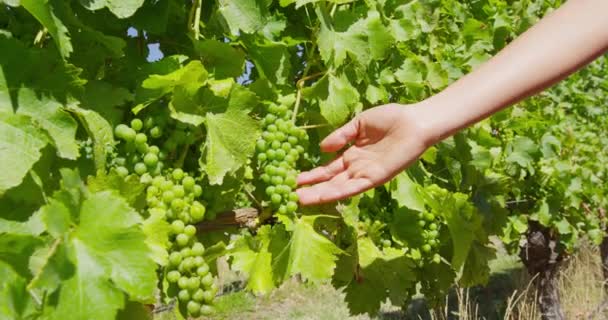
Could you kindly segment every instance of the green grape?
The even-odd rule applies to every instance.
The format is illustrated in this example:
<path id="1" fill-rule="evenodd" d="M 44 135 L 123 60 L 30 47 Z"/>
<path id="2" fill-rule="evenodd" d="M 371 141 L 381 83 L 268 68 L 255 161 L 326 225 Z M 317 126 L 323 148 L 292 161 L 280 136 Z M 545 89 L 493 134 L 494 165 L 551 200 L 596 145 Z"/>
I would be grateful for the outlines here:
<path id="1" fill-rule="evenodd" d="M 297 210 L 298 206 L 297 203 L 290 201 L 289 201 L 286 206 L 287 212 L 289 213 L 293 213 Z"/>
<path id="2" fill-rule="evenodd" d="M 179 212 L 180 212 L 184 209 L 185 205 L 185 202 L 180 198 L 176 198 L 171 201 L 171 207 L 174 211 Z"/>
<path id="3" fill-rule="evenodd" d="M 293 176 L 289 176 L 285 178 L 284 183 L 288 186 L 292 188 L 295 188 L 297 185 L 296 178 Z"/>
<path id="4" fill-rule="evenodd" d="M 263 152 L 266 151 L 268 146 L 264 140 L 261 139 L 256 142 L 256 147 L 259 152 Z"/>
<path id="5" fill-rule="evenodd" d="M 422 249 L 423 252 L 428 253 L 432 250 L 431 246 L 428 244 L 424 244 L 421 249 Z"/>
<path id="6" fill-rule="evenodd" d="M 155 125 L 153 117 L 149 116 L 144 119 L 144 128 L 147 129 L 148 129 Z"/>
<path id="7" fill-rule="evenodd" d="M 435 220 L 435 215 L 431 213 L 425 213 L 424 215 L 424 219 L 428 221 L 432 221 Z"/>
<path id="8" fill-rule="evenodd" d="M 182 261 L 183 259 L 183 255 L 179 252 L 173 252 L 169 255 L 169 259 L 170 265 L 174 266 L 178 266 Z"/>
<path id="9" fill-rule="evenodd" d="M 171 223 L 172 232 L 175 234 L 178 234 L 184 232 L 184 230 L 185 226 L 183 221 L 179 220 L 176 220 Z"/>
<path id="10" fill-rule="evenodd" d="M 193 192 L 195 196 L 196 197 L 200 197 L 202 194 L 202 187 L 199 185 L 195 185 L 193 191 Z"/>
<path id="11" fill-rule="evenodd" d="M 196 290 L 194 294 L 192 294 L 192 300 L 199 302 L 203 302 L 204 300 L 204 292 L 206 292 L 202 289 L 200 288 Z"/>
<path id="12" fill-rule="evenodd" d="M 275 160 L 276 158 L 276 151 L 272 149 L 270 149 L 266 151 L 266 156 L 267 160 Z"/>
<path id="13" fill-rule="evenodd" d="M 189 237 L 193 237 L 196 233 L 196 227 L 192 225 L 187 225 L 184 229 L 184 233 Z"/>
<path id="14" fill-rule="evenodd" d="M 154 185 L 151 185 L 146 189 L 147 195 L 155 195 L 159 194 L 160 191 L 158 187 Z"/>
<path id="15" fill-rule="evenodd" d="M 277 185 L 281 185 L 283 182 L 283 178 L 282 178 L 279 176 L 273 176 L 271 179 L 271 183 L 275 185 L 275 186 Z"/>
<path id="16" fill-rule="evenodd" d="M 153 145 L 151 146 L 150 146 L 148 150 L 152 153 L 158 156 L 160 155 L 160 150 L 157 146 Z"/>
<path id="17" fill-rule="evenodd" d="M 143 154 L 148 152 L 149 147 L 147 143 L 143 143 L 141 144 L 137 144 L 135 145 L 136 149 L 138 152 Z"/>
<path id="18" fill-rule="evenodd" d="M 281 143 L 279 141 L 275 140 L 276 141 L 273 141 L 271 145 L 272 149 L 278 150 L 277 149 L 281 148 Z"/>
<path id="19" fill-rule="evenodd" d="M 138 145 L 142 145 L 147 143 L 147 136 L 145 134 L 141 133 L 137 133 L 135 137 L 135 144 Z"/>
<path id="20" fill-rule="evenodd" d="M 190 294 L 187 289 L 183 289 L 179 291 L 178 295 L 178 299 L 183 302 L 186 302 L 190 300 L 191 299 Z"/>
<path id="21" fill-rule="evenodd" d="M 279 205 L 282 199 L 280 194 L 275 193 L 271 195 L 271 202 L 275 205 Z"/>
<path id="22" fill-rule="evenodd" d="M 136 118 L 132 120 L 130 124 L 132 129 L 136 131 L 140 131 L 143 127 L 143 122 L 139 119 Z"/>
<path id="23" fill-rule="evenodd" d="M 282 149 L 278 149 L 276 150 L 276 154 L 275 158 L 280 161 L 284 159 L 286 155 L 286 152 Z"/>
<path id="24" fill-rule="evenodd" d="M 178 169 L 174 169 L 172 173 L 172 178 L 176 181 L 181 181 L 183 179 L 184 175 L 184 173 L 182 169 L 176 168 Z"/>
<path id="25" fill-rule="evenodd" d="M 181 185 L 175 185 L 172 189 L 172 190 L 174 194 L 177 198 L 184 198 L 186 193 L 184 187 Z"/>
<path id="26" fill-rule="evenodd" d="M 152 137 L 156 139 L 156 138 L 160 138 L 162 135 L 162 129 L 160 127 L 156 126 L 152 128 L 151 128 L 149 132 Z"/>
<path id="27" fill-rule="evenodd" d="M 297 193 L 295 192 L 291 192 L 288 197 L 289 201 L 292 201 L 297 203 L 299 201 L 299 197 Z"/>
<path id="28" fill-rule="evenodd" d="M 200 256 L 193 257 L 194 267 L 198 267 L 197 268 L 205 264 L 205 262 L 204 258 Z"/>
<path id="29" fill-rule="evenodd" d="M 214 298 L 215 300 L 215 295 L 213 291 L 209 290 L 205 290 L 203 294 L 203 298 L 204 302 L 209 303 L 213 302 Z"/>
<path id="30" fill-rule="evenodd" d="M 189 278 L 184 276 L 180 277 L 177 283 L 178 283 L 178 287 L 181 289 L 187 289 L 189 286 Z"/>
<path id="31" fill-rule="evenodd" d="M 157 155 L 153 153 L 150 152 L 145 155 L 143 160 L 145 165 L 149 167 L 153 167 L 157 165 L 159 160 Z"/>
<path id="32" fill-rule="evenodd" d="M 147 167 L 144 163 L 140 162 L 139 162 L 135 164 L 134 169 L 135 173 L 139 175 L 142 175 L 146 173 L 147 171 Z"/>
<path id="33" fill-rule="evenodd" d="M 277 132 L 278 130 L 277 126 L 273 124 L 271 124 L 266 127 L 266 129 L 267 131 L 273 133 Z"/>
<path id="34" fill-rule="evenodd" d="M 116 167 L 115 170 L 118 176 L 119 176 L 123 178 L 127 177 L 129 174 L 129 173 L 128 169 L 122 166 L 118 166 L 120 167 Z"/>
<path id="35" fill-rule="evenodd" d="M 212 306 L 208 305 L 202 305 L 200 310 L 200 314 L 204 316 L 209 316 L 214 314 L 215 313 L 215 309 Z"/>
<path id="36" fill-rule="evenodd" d="M 180 250 L 180 254 L 185 258 L 185 257 L 189 257 L 194 255 L 192 250 L 193 249 L 185 247 L 187 248 L 183 248 Z"/>
<path id="37" fill-rule="evenodd" d="M 203 265 L 197 268 L 197 272 L 196 272 L 199 277 L 205 277 L 208 273 L 209 275 L 209 266 L 206 264 Z"/>
<path id="38" fill-rule="evenodd" d="M 167 281 L 171 283 L 177 283 L 179 280 L 181 276 L 180 272 L 175 270 L 174 270 L 167 272 Z"/>
<path id="39" fill-rule="evenodd" d="M 195 185 L 195 179 L 189 176 L 186 176 L 182 181 L 182 185 L 185 190 L 187 191 L 191 191 L 193 190 Z"/>
<path id="40" fill-rule="evenodd" d="M 190 238 L 185 234 L 183 233 L 181 233 L 177 235 L 176 239 L 176 243 L 181 247 L 182 247 L 186 246 L 189 241 Z"/>
<path id="41" fill-rule="evenodd" d="M 201 307 L 199 303 L 191 300 L 187 304 L 187 310 L 190 315 L 194 316 L 198 316 L 200 313 Z"/>
<path id="42" fill-rule="evenodd" d="M 162 179 L 164 180 L 161 183 L 161 190 L 165 191 L 169 191 L 173 189 L 173 185 L 174 186 L 172 182 L 168 180 L 166 180 Z"/>
<path id="43" fill-rule="evenodd" d="M 268 160 L 268 157 L 266 153 L 259 153 L 257 156 L 257 160 L 260 162 L 264 162 Z"/>
<path id="44" fill-rule="evenodd" d="M 280 205 L 277 211 L 278 211 L 279 214 L 287 214 L 287 207 L 284 205 Z"/>
<path id="45" fill-rule="evenodd" d="M 198 202 L 195 202 L 190 208 L 190 215 L 192 219 L 196 222 L 203 220 L 206 211 L 204 206 Z"/>
<path id="46" fill-rule="evenodd" d="M 267 174 L 265 173 L 260 176 L 261 180 L 265 183 L 270 183 L 271 177 Z"/>
<path id="47" fill-rule="evenodd" d="M 426 221 L 422 220 L 420 220 L 419 219 L 418 224 L 420 227 L 424 227 L 426 225 Z"/>
<path id="48" fill-rule="evenodd" d="M 165 203 L 170 204 L 175 198 L 174 193 L 171 191 L 164 191 L 162 194 L 162 199 Z"/>
<path id="49" fill-rule="evenodd" d="M 194 291 L 199 288 L 200 282 L 199 278 L 197 277 L 191 277 L 190 279 L 189 277 L 188 288 L 189 290 Z"/>
<path id="50" fill-rule="evenodd" d="M 207 273 L 204 277 L 202 277 L 200 281 L 201 285 L 202 285 L 206 288 L 210 287 L 214 282 L 213 275 L 212 277 L 211 273 Z"/>
<path id="51" fill-rule="evenodd" d="M 192 251 L 192 255 L 195 256 L 202 256 L 204 253 L 205 249 L 202 243 L 198 242 L 197 242 L 195 243 L 194 243 L 191 249 Z"/>
<path id="52" fill-rule="evenodd" d="M 116 127 L 115 131 L 115 135 L 120 138 L 127 142 L 131 142 L 135 140 L 136 138 L 137 133 L 131 128 L 126 125 L 122 124 L 120 124 Z"/>
<path id="53" fill-rule="evenodd" d="M 437 254 L 434 254 L 432 261 L 437 264 L 439 264 L 441 261 L 441 257 L 440 255 L 436 253 Z"/>
<path id="54" fill-rule="evenodd" d="M 272 186 L 268 186 L 265 191 L 268 196 L 272 196 L 276 191 L 276 187 Z"/>
<path id="55" fill-rule="evenodd" d="M 433 231 L 429 231 L 429 238 L 434 239 L 438 236 L 438 231 L 436 230 L 431 230 Z"/>
<path id="56" fill-rule="evenodd" d="M 436 223 L 432 223 L 429 225 L 429 229 L 432 230 L 437 230 L 438 227 Z"/>

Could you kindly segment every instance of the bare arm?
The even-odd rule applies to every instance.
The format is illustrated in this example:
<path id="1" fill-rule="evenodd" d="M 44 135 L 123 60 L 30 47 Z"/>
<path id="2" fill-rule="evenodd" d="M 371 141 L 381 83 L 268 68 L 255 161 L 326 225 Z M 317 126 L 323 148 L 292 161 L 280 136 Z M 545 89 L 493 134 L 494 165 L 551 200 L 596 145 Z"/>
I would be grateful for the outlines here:
<path id="1" fill-rule="evenodd" d="M 608 49 L 608 0 L 571 0 L 546 17 L 510 44 L 498 54 L 473 72 L 456 82 L 440 93 L 425 102 L 426 107 L 419 111 L 430 127 L 434 140 L 438 141 L 504 108 L 544 89 L 554 84 L 593 60 Z M 438 118 L 438 114 L 444 115 Z"/>
<path id="2" fill-rule="evenodd" d="M 301 174 L 298 179 L 299 185 L 312 185 L 298 190 L 301 204 L 314 204 L 344 199 L 386 182 L 412 163 L 431 145 L 488 116 L 552 85 L 596 58 L 608 49 L 608 0 L 570 0 L 510 44 L 498 54 L 473 72 L 454 83 L 442 92 L 422 102 L 402 108 L 394 105 L 386 105 L 370 109 L 360 114 L 348 123 L 328 136 L 321 144 L 321 149 L 326 152 L 336 152 L 350 142 L 356 143 L 329 164 Z"/>

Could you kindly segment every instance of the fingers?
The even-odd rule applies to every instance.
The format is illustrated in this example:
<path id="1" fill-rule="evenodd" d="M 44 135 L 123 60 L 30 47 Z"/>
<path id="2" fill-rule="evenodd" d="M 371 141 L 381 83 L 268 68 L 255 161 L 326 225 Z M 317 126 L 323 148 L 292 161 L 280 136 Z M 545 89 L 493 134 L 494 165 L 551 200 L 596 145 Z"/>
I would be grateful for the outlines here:
<path id="1" fill-rule="evenodd" d="M 358 135 L 359 126 L 359 122 L 357 118 L 355 118 L 340 128 L 336 130 L 328 136 L 321 142 L 320 146 L 322 151 L 327 152 L 333 152 L 337 151 L 341 149 L 348 143 L 356 139 Z"/>
<path id="2" fill-rule="evenodd" d="M 343 172 L 332 179 L 315 185 L 310 187 L 298 189 L 297 191 L 301 205 L 308 205 L 319 204 L 341 200 L 362 192 L 370 188 L 372 185 L 369 180 L 360 178 L 358 179 L 350 179 L 347 172 Z"/>
<path id="3" fill-rule="evenodd" d="M 325 181 L 330 179 L 337 175 L 345 170 L 345 165 L 342 157 L 338 157 L 328 164 L 324 166 L 316 168 L 310 171 L 301 173 L 296 180 L 298 185 L 312 184 Z"/>

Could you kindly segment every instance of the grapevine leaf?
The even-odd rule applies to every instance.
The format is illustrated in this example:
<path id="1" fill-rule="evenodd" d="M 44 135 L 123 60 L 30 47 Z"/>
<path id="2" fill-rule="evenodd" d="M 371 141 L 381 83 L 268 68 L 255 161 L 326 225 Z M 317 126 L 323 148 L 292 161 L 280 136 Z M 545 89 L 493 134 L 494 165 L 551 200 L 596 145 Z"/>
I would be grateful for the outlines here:
<path id="1" fill-rule="evenodd" d="M 391 197 L 396 200 L 399 206 L 403 206 L 413 210 L 416 210 L 421 212 L 424 211 L 424 200 L 419 191 L 419 187 L 410 177 L 406 171 L 402 171 L 395 179 L 391 181 L 389 185 L 391 192 Z"/>
<path id="2" fill-rule="evenodd" d="M 219 0 L 219 11 L 223 16 L 228 24 L 230 31 L 233 35 L 237 35 L 241 31 L 248 33 L 254 33 L 261 29 L 265 26 L 266 16 L 268 15 L 266 2 L 262 0 L 243 0 L 239 1 L 223 0 Z"/>
<path id="3" fill-rule="evenodd" d="M 512 163 L 516 163 L 520 166 L 524 168 L 528 168 L 532 169 L 532 164 L 536 155 L 538 154 L 539 150 L 538 146 L 528 137 L 518 136 L 514 140 L 507 148 L 507 156 L 506 161 Z"/>
<path id="4" fill-rule="evenodd" d="M 125 178 L 121 177 L 114 172 L 107 174 L 100 172 L 95 176 L 88 176 L 87 183 L 88 187 L 91 192 L 98 192 L 108 190 L 112 190 L 118 192 L 132 207 L 139 207 L 141 202 L 145 201 L 145 195 L 143 192 L 145 189 L 145 185 L 141 184 L 138 177 L 132 175 Z"/>
<path id="5" fill-rule="evenodd" d="M 0 302 L 0 319 L 28 319 L 33 318 L 36 314 L 35 303 L 26 289 L 26 280 L 12 269 L 11 266 L 0 260 Z"/>
<path id="6" fill-rule="evenodd" d="M 72 112 L 76 114 L 86 129 L 89 135 L 93 140 L 94 145 L 93 148 L 95 164 L 97 170 L 104 170 L 106 167 L 106 153 L 109 148 L 114 145 L 113 130 L 111 125 L 106 121 L 107 120 L 95 111 L 83 109 L 74 105 L 71 105 L 67 108 Z"/>
<path id="7" fill-rule="evenodd" d="M 240 238 L 234 244 L 234 248 L 230 253 L 232 260 L 232 268 L 237 271 L 242 272 L 248 275 L 247 289 L 256 294 L 264 294 L 269 292 L 275 288 L 273 277 L 272 256 L 269 247 L 272 231 L 270 226 L 266 225 L 260 228 L 255 239 L 250 236 L 246 235 Z"/>
<path id="8" fill-rule="evenodd" d="M 324 77 L 316 83 L 313 86 L 308 92 L 311 98 L 318 100 L 322 115 L 331 125 L 336 126 L 343 124 L 351 113 L 359 103 L 359 93 L 350 83 L 345 75 L 336 76 L 331 74 Z"/>
<path id="9" fill-rule="evenodd" d="M 251 44 L 250 55 L 262 78 L 267 78 L 278 85 L 286 84 L 291 74 L 291 67 L 290 59 L 291 59 L 288 48 L 285 44 L 278 42 L 271 42 L 267 41 L 260 44 Z"/>
<path id="10" fill-rule="evenodd" d="M 65 58 L 69 57 L 73 49 L 70 39 L 68 29 L 63 23 L 55 14 L 49 0 L 42 1 L 36 0 L 21 0 L 21 5 L 33 15 L 48 31 L 53 38 L 62 56 Z"/>
<path id="11" fill-rule="evenodd" d="M 251 99 L 256 96 L 251 93 L 236 93 L 233 91 L 227 112 L 220 114 L 207 113 L 206 117 L 207 135 L 206 143 L 203 147 L 206 153 L 206 169 L 211 184 L 221 184 L 226 174 L 234 172 L 243 166 L 255 150 L 255 143 L 260 135 L 259 126 L 257 122 L 247 115 L 248 109 L 252 108 Z M 238 92 L 249 92 L 247 91 L 235 91 Z"/>
<path id="12" fill-rule="evenodd" d="M 0 196 L 7 190 L 20 184 L 23 179 L 32 166 L 41 156 L 41 150 L 47 143 L 46 137 L 37 128 L 32 125 L 30 118 L 22 115 L 16 115 L 0 112 L 0 134 L 3 138 L 0 141 L 0 166 L 4 169 L 0 175 Z"/>
<path id="13" fill-rule="evenodd" d="M 32 290 L 40 296 L 46 293 L 53 293 L 62 283 L 62 281 L 66 280 L 73 276 L 74 272 L 74 267 L 67 254 L 66 246 L 57 241 L 50 245 L 39 249 L 32 254 L 29 263 L 29 269 L 34 276 L 28 285 L 28 289 Z"/>
<path id="14" fill-rule="evenodd" d="M 308 216 L 304 219 L 298 219 L 293 225 L 293 230 L 287 247 L 280 252 L 276 258 L 275 264 L 279 264 L 278 269 L 285 269 L 284 279 L 298 274 L 304 279 L 314 282 L 322 282 L 331 279 L 336 265 L 337 255 L 343 252 L 336 245 L 320 234 L 313 227 L 314 222 L 318 217 L 316 216 Z"/>
<path id="15" fill-rule="evenodd" d="M 183 67 L 177 70 L 167 74 L 155 74 L 151 75 L 143 82 L 142 87 L 148 89 L 155 89 L 162 90 L 163 93 L 168 93 L 176 87 L 178 86 L 182 86 L 186 89 L 188 93 L 193 94 L 206 83 L 208 77 L 208 73 L 200 61 L 192 61 Z"/>
<path id="16" fill-rule="evenodd" d="M 166 265 L 168 260 L 167 243 L 169 243 L 169 238 L 170 226 L 166 219 L 164 211 L 149 209 L 150 215 L 143 223 L 143 231 L 146 236 L 146 243 L 152 251 L 151 256 L 156 263 L 163 266 Z"/>
<path id="17" fill-rule="evenodd" d="M 216 79 L 221 79 L 226 78 L 237 77 L 242 74 L 245 61 L 245 55 L 240 51 L 231 47 L 230 45 L 213 39 L 206 40 L 195 42 L 195 48 L 200 55 L 205 66 L 210 72 L 214 73 Z"/>
<path id="18" fill-rule="evenodd" d="M 38 246 L 42 245 L 42 239 L 29 235 L 0 234 L 0 261 L 8 264 L 12 266 L 14 270 L 22 276 L 26 278 L 30 277 L 28 270 L 29 258 Z"/>
<path id="19" fill-rule="evenodd" d="M 377 248 L 369 238 L 363 238 L 358 241 L 359 272 L 356 279 L 352 279 L 346 286 L 344 290 L 346 294 L 345 299 L 351 311 L 356 314 L 365 313 L 373 314 L 377 313 L 380 308 L 381 304 L 390 298 L 393 304 L 400 305 L 408 296 L 408 289 L 412 287 L 415 283 L 414 275 L 412 271 L 413 265 L 401 250 L 389 250 L 383 253 Z"/>
<path id="20" fill-rule="evenodd" d="M 490 272 L 489 262 L 496 257 L 494 250 L 477 242 L 473 242 L 467 258 L 464 265 L 459 281 L 461 285 L 469 287 L 472 286 L 485 284 L 489 280 Z"/>
<path id="21" fill-rule="evenodd" d="M 72 221 L 71 216 L 70 210 L 66 207 L 64 203 L 55 199 L 50 199 L 49 203 L 41 208 L 40 211 L 41 215 L 46 227 L 46 229 L 53 237 L 57 238 L 69 230 L 70 225 Z"/>
<path id="22" fill-rule="evenodd" d="M 373 10 L 368 12 L 367 25 L 370 49 L 372 58 L 378 60 L 385 58 L 387 52 L 394 42 L 393 36 L 385 25 L 383 24 L 378 11 Z"/>
<path id="23" fill-rule="evenodd" d="M 127 18 L 131 16 L 144 4 L 144 0 L 80 0 L 81 4 L 85 7 L 90 10 L 98 10 L 106 7 L 115 15 L 119 18 Z"/>
<path id="24" fill-rule="evenodd" d="M 0 218 L 0 235 L 5 234 L 37 236 L 43 233 L 45 229 L 43 221 L 43 215 L 36 211 L 27 221 L 23 222 L 8 220 Z"/>
<path id="25" fill-rule="evenodd" d="M 82 97 L 80 107 L 93 110 L 105 118 L 110 124 L 117 125 L 122 118 L 123 112 L 121 108 L 125 103 L 133 100 L 133 95 L 126 89 L 121 87 L 117 87 L 107 82 L 101 81 L 90 81 L 86 84 L 83 96 Z"/>
<path id="26" fill-rule="evenodd" d="M 370 47 L 367 41 L 366 26 L 362 19 L 358 24 L 354 24 L 349 29 L 344 32 L 338 32 L 333 30 L 323 22 L 318 37 L 318 46 L 322 58 L 326 63 L 335 65 L 336 67 L 343 65 L 348 55 L 363 66 L 368 65 L 371 59 Z M 378 47 L 375 48 L 379 51 Z"/>
<path id="27" fill-rule="evenodd" d="M 61 104 L 54 100 L 46 97 L 36 97 L 36 93 L 31 90 L 23 87 L 19 92 L 19 106 L 16 113 L 30 116 L 40 127 L 47 131 L 58 151 L 59 156 L 64 158 L 73 160 L 77 158 L 79 154 L 77 141 L 75 137 L 77 128 L 77 123 L 68 112 L 66 112 Z"/>

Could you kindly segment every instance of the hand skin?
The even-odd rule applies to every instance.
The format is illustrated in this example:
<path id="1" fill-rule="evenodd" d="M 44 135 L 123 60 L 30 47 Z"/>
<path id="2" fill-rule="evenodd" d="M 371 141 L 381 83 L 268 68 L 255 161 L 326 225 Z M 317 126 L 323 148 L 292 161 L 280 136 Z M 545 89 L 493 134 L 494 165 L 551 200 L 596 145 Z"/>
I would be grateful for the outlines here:
<path id="1" fill-rule="evenodd" d="M 297 181 L 300 186 L 311 185 L 297 190 L 302 205 L 312 205 L 344 199 L 385 183 L 414 162 L 428 147 L 481 120 L 556 83 L 587 64 L 608 50 L 608 0 L 570 0 L 536 24 L 487 62 L 433 97 L 416 104 L 405 106 L 393 104 L 376 107 L 363 112 L 324 139 L 320 145 L 322 152 L 337 152 L 350 143 L 355 143 L 329 164 L 300 174 Z"/>

